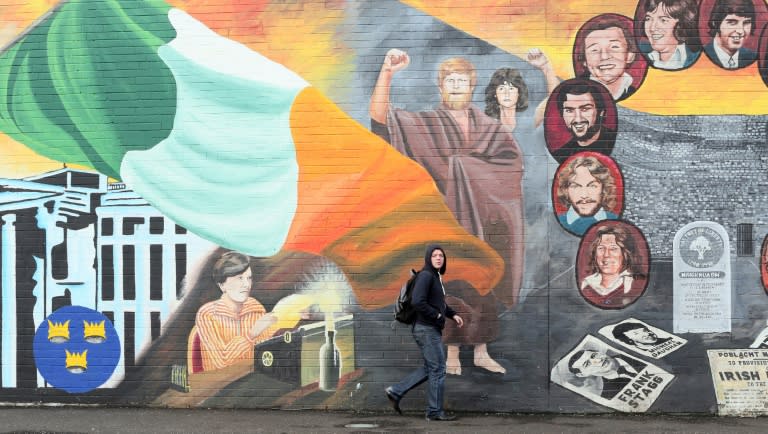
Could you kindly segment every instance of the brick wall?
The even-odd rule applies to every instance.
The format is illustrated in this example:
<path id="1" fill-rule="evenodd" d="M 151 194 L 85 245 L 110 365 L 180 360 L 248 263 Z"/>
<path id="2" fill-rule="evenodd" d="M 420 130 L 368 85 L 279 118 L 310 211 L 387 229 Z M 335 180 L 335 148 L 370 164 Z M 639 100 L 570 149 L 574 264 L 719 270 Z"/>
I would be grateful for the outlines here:
<path id="1" fill-rule="evenodd" d="M 0 397 L 4 402 L 191 407 L 222 407 L 391 411 L 384 390 L 424 363 L 407 326 L 392 323 L 392 305 L 411 268 L 421 269 L 426 245 L 441 243 L 447 254 L 446 294 L 467 324 L 461 331 L 450 322 L 443 335 L 448 351 L 445 407 L 452 411 L 589 413 L 624 412 L 764 415 L 766 306 L 766 138 L 765 29 L 768 11 L 763 1 L 724 14 L 733 19 L 711 36 L 706 25 L 716 1 L 667 1 L 691 12 L 662 19 L 642 1 L 452 2 L 424 1 L 76 1 L 0 4 L 3 27 L 0 60 L 0 345 Z M 595 225 L 566 220 L 569 204 L 556 203 L 560 176 L 584 155 L 598 161 L 611 181 L 592 170 L 562 185 L 570 203 L 591 187 L 600 209 L 572 210 L 572 217 L 595 215 Z M 742 64 L 727 70 L 703 47 L 711 42 L 737 54 Z M 424 407 L 426 386 L 419 386 L 400 405 L 414 415 Z M 450 69 L 438 80 L 439 66 L 448 58 L 463 58 L 473 66 Z M 654 58 L 676 48 L 689 62 L 662 64 Z M 568 106 L 584 91 L 566 90 L 571 83 L 593 86 L 578 106 Z M 513 86 L 511 102 L 528 101 L 507 111 L 500 86 Z M 557 152 L 572 138 L 583 154 Z M 463 97 L 469 105 L 441 106 L 443 99 Z M 613 244 L 621 251 L 615 258 L 597 247 Z M 501 68 L 513 70 L 499 82 L 491 82 Z M 665 26 L 678 20 L 676 35 Z M 684 236 L 690 227 L 702 237 Z"/>

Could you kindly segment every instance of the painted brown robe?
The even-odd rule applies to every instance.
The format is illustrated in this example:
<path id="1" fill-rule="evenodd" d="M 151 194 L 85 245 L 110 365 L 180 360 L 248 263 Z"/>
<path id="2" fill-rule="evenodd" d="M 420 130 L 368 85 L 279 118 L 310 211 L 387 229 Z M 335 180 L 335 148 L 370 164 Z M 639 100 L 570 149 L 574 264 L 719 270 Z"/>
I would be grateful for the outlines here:
<path id="1" fill-rule="evenodd" d="M 446 342 L 458 341 L 462 343 L 483 343 L 494 339 L 497 333 L 497 320 L 496 299 L 508 306 L 515 304 L 519 294 L 523 271 L 524 243 L 522 191 L 523 160 L 521 151 L 514 138 L 497 120 L 489 117 L 472 105 L 469 110 L 469 133 L 467 138 L 449 111 L 442 108 L 430 111 L 410 112 L 399 109 L 389 110 L 386 126 L 372 120 L 372 130 L 405 155 L 420 163 L 433 177 L 448 206 L 465 229 L 486 242 L 501 255 L 505 262 L 504 276 L 496 288 L 462 288 L 468 285 L 446 284 L 450 296 L 457 298 L 452 305 L 467 323 L 463 330 L 446 327 Z"/>

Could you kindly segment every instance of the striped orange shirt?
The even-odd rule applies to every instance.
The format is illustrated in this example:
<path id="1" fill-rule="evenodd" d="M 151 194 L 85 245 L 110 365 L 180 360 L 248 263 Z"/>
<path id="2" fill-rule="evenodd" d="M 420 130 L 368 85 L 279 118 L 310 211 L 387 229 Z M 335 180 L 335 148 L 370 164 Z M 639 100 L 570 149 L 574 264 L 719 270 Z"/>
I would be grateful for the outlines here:
<path id="1" fill-rule="evenodd" d="M 234 312 L 223 300 L 212 301 L 202 306 L 198 311 L 196 318 L 196 324 L 200 338 L 202 362 L 204 371 L 223 368 L 241 360 L 253 360 L 254 345 L 270 338 L 276 330 L 274 326 L 266 328 L 255 340 L 251 340 L 248 336 L 249 331 L 260 318 L 266 314 L 266 310 L 256 299 L 249 297 L 244 303 L 239 313 Z"/>

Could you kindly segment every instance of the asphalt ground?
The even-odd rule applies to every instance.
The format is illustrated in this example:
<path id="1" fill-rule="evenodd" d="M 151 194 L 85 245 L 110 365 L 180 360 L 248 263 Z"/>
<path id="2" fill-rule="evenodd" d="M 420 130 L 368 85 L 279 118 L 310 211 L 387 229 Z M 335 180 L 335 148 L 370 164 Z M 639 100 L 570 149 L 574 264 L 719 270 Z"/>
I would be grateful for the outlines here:
<path id="1" fill-rule="evenodd" d="M 709 416 L 596 414 L 592 415 L 521 414 L 457 414 L 458 419 L 450 422 L 426 421 L 422 415 L 410 414 L 331 412 L 308 410 L 252 410 L 125 408 L 51 406 L 43 407 L 15 407 L 0 407 L 0 433 L 28 432 L 33 433 L 400 433 L 683 433 L 750 433 L 765 432 L 768 425 L 768 417 L 746 418 Z"/>

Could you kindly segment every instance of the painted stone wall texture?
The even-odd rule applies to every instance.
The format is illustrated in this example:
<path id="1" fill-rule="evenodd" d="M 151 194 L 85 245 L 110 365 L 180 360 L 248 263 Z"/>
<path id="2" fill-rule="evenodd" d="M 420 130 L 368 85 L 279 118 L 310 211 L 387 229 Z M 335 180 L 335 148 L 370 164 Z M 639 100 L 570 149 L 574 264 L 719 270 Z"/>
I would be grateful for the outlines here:
<path id="1" fill-rule="evenodd" d="M 0 397 L 5 402 L 392 411 L 384 390 L 423 363 L 408 326 L 393 321 L 394 303 L 412 268 L 421 269 L 426 246 L 440 243 L 448 257 L 444 283 L 447 303 L 465 320 L 464 328 L 449 320 L 443 333 L 447 362 L 445 405 L 448 410 L 508 412 L 636 412 L 762 415 L 768 407 L 768 129 L 768 7 L 763 0 L 516 1 L 350 0 L 38 1 L 0 3 Z M 405 411 L 421 412 L 427 396 L 421 385 L 400 402 Z"/>

